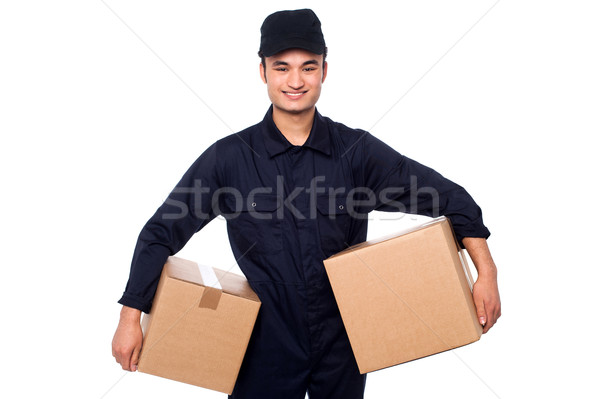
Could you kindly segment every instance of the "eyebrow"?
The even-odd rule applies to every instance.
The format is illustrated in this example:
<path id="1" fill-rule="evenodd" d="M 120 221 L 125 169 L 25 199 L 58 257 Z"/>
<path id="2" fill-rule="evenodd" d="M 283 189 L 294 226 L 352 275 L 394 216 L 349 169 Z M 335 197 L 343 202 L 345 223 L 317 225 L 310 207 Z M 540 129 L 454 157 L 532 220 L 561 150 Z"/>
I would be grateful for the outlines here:
<path id="1" fill-rule="evenodd" d="M 279 60 L 273 62 L 272 67 L 281 66 L 287 66 L 290 64 L 284 61 Z M 315 59 L 310 59 L 312 60 L 308 60 L 303 63 L 302 66 L 311 65 L 319 65 L 318 61 Z"/>

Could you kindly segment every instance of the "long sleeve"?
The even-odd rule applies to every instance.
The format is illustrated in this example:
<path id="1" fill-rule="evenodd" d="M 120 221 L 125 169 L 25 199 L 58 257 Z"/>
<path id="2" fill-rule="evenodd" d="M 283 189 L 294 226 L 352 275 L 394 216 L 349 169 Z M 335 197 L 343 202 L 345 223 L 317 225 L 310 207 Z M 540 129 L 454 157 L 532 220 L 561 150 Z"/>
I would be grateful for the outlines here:
<path id="1" fill-rule="evenodd" d="M 196 232 L 217 216 L 211 197 L 219 185 L 216 144 L 212 144 L 194 163 L 184 175 L 165 201 L 148 221 L 143 228 L 140 234 L 135 248 L 128 281 L 124 294 L 118 303 L 138 309 L 149 313 L 162 269 L 168 257 L 178 252 Z"/>
<path id="2" fill-rule="evenodd" d="M 481 209 L 464 188 L 444 177 L 436 171 L 400 154 L 390 147 L 370 134 L 366 134 L 362 141 L 363 149 L 362 158 L 365 186 L 371 189 L 375 195 L 375 205 L 372 209 L 383 211 L 399 211 L 407 213 L 426 215 L 431 217 L 444 216 L 448 217 L 451 221 L 460 244 L 463 237 L 478 237 L 487 238 L 491 234 L 483 222 Z"/>

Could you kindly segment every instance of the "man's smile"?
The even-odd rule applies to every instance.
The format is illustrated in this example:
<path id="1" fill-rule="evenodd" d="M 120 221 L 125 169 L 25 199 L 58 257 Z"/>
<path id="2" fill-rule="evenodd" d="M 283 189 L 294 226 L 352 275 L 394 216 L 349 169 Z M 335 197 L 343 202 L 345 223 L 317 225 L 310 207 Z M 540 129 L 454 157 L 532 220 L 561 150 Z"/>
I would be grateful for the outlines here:
<path id="1" fill-rule="evenodd" d="M 306 91 L 283 91 L 284 94 L 290 98 L 295 99 L 299 98 L 304 94 L 308 92 Z"/>

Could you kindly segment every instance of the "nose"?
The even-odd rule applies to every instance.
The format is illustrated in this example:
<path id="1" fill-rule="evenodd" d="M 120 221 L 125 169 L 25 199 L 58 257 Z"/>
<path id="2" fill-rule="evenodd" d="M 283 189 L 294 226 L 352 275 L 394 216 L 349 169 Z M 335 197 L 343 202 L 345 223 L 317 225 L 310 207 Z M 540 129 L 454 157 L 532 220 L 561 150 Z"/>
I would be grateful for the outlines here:
<path id="1" fill-rule="evenodd" d="M 302 88 L 304 85 L 304 83 L 301 72 L 296 70 L 292 70 L 288 75 L 288 86 L 294 90 L 298 90 Z"/>

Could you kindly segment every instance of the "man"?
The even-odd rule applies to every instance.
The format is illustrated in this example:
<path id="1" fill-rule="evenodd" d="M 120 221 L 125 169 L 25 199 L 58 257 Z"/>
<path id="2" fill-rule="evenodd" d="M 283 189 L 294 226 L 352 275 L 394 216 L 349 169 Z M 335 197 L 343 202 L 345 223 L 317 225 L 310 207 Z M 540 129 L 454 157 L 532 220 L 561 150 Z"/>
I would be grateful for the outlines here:
<path id="1" fill-rule="evenodd" d="M 367 225 L 366 214 L 372 210 L 407 211 L 431 216 L 446 215 L 453 223 L 459 241 L 466 247 L 479 272 L 473 293 L 481 323 L 486 333 L 501 314 L 495 266 L 485 242 L 490 233 L 483 224 L 480 209 L 463 188 L 444 178 L 433 170 L 403 156 L 366 132 L 346 127 L 320 115 L 315 106 L 327 75 L 326 48 L 318 18 L 311 10 L 279 11 L 267 17 L 261 28 L 260 73 L 272 103 L 263 121 L 243 131 L 220 140 L 207 149 L 190 168 L 168 198 L 142 230 L 134 254 L 129 281 L 120 303 L 124 305 L 113 343 L 113 354 L 124 369 L 135 371 L 141 345 L 140 313 L 149 311 L 162 267 L 168 257 L 181 249 L 193 234 L 219 214 L 226 218 L 231 247 L 242 271 L 261 300 L 262 305 L 233 394 L 231 398 L 304 398 L 307 391 L 311 399 L 363 398 L 366 376 L 359 374 L 322 262 L 331 255 L 366 239 Z"/>

